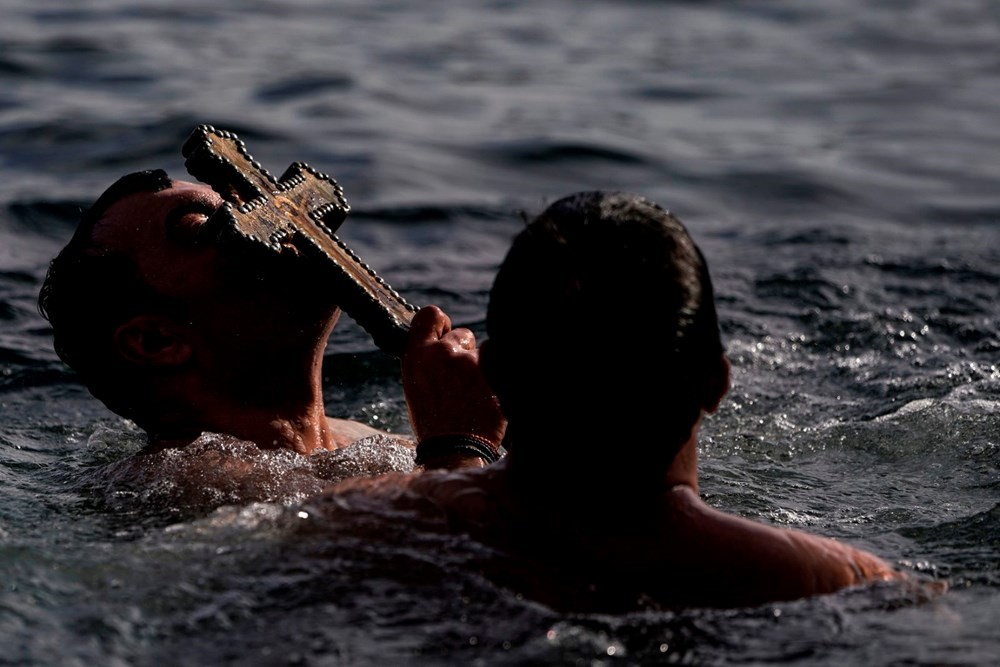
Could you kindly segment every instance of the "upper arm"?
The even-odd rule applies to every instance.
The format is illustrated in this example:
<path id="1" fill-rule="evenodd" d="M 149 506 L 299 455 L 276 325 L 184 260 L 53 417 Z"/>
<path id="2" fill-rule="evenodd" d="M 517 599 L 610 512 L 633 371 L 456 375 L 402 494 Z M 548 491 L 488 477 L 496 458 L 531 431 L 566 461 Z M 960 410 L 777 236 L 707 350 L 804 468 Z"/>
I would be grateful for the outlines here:
<path id="1" fill-rule="evenodd" d="M 840 589 L 872 582 L 906 578 L 884 561 L 872 554 L 831 539 L 792 529 L 770 526 L 712 510 L 700 516 L 700 525 L 694 530 L 707 538 L 701 545 L 702 555 L 708 555 L 735 593 L 745 594 L 749 600 L 766 601 L 797 598 L 832 593 Z"/>

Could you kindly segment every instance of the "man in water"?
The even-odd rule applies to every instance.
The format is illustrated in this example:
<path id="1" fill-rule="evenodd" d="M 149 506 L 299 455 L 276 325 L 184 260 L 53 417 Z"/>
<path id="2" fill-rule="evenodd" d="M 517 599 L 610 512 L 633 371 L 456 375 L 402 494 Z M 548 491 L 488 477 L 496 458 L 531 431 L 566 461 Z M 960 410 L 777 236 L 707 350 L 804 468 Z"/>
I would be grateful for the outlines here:
<path id="1" fill-rule="evenodd" d="M 647 605 L 735 607 L 834 592 L 846 587 L 907 578 L 876 556 L 829 539 L 754 522 L 710 508 L 698 495 L 697 440 L 703 416 L 715 411 L 729 388 L 729 364 L 721 344 L 710 276 L 704 258 L 680 222 L 656 204 L 625 193 L 586 192 L 556 201 L 516 238 L 492 286 L 487 317 L 488 340 L 481 345 L 479 363 L 507 417 L 506 458 L 486 469 L 389 476 L 345 481 L 309 505 L 318 515 L 333 517 L 353 505 L 405 507 L 449 530 L 467 533 L 513 559 L 483 566 L 503 584 L 561 610 L 612 611 Z M 471 353 L 446 339 L 448 320 L 440 310 L 428 306 L 415 315 L 403 364 L 404 385 L 417 437 L 426 414 L 440 434 L 447 415 L 463 415 L 470 400 L 461 393 L 442 390 L 464 374 L 477 372 Z M 416 449 L 460 446 L 464 438 L 420 438 Z"/>
<path id="2" fill-rule="evenodd" d="M 187 447 L 204 433 L 222 434 L 259 450 L 289 451 L 304 455 L 338 450 L 365 438 L 381 437 L 398 450 L 401 440 L 388 441 L 389 434 L 357 421 L 326 416 L 322 392 L 322 361 L 328 338 L 340 315 L 335 293 L 305 288 L 314 283 L 307 264 L 277 271 L 224 256 L 199 233 L 207 218 L 223 203 L 219 195 L 206 185 L 172 180 L 162 170 L 126 174 L 104 192 L 83 216 L 71 241 L 52 262 L 39 296 L 39 310 L 52 324 L 56 352 L 107 407 L 141 427 L 149 436 L 145 456 Z M 267 500 L 268 473 L 236 456 L 219 468 L 216 451 L 204 461 L 189 461 L 189 472 L 196 476 L 209 468 L 240 490 L 226 500 Z M 451 330 L 443 336 L 475 351 L 475 339 L 467 329 Z M 426 460 L 426 466 L 478 463 L 475 457 Z M 388 469 L 412 468 L 412 452 L 407 455 Z M 502 433 L 502 419 L 494 405 L 496 432 L 496 443 Z M 239 477 L 254 474 L 259 484 L 243 484 Z"/>

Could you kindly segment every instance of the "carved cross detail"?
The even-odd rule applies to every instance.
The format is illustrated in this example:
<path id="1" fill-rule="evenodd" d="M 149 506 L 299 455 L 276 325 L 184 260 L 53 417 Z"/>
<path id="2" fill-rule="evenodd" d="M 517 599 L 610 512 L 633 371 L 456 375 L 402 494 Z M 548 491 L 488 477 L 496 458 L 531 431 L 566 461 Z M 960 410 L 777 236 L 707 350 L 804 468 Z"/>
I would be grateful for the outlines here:
<path id="1" fill-rule="evenodd" d="M 224 244 L 234 242 L 249 250 L 275 255 L 319 257 L 331 275 L 331 289 L 337 290 L 339 306 L 371 335 L 376 345 L 388 354 L 399 357 L 416 307 L 408 303 L 338 238 L 335 234 L 350 210 L 341 188 L 333 179 L 300 162 L 293 163 L 277 181 L 248 153 L 243 142 L 233 133 L 202 125 L 195 129 L 182 148 L 186 168 L 193 176 L 209 185 L 226 200 L 205 226 Z"/>

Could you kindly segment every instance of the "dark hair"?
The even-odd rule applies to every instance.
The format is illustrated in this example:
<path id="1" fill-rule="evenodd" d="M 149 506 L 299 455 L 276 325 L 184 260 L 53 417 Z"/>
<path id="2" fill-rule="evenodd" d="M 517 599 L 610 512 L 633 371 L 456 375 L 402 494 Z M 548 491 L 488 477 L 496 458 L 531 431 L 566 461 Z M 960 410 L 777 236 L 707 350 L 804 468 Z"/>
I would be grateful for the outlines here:
<path id="1" fill-rule="evenodd" d="M 171 181 L 164 170 L 148 170 L 123 176 L 108 188 L 91 207 L 83 212 L 74 234 L 66 246 L 50 263 L 38 300 L 39 313 L 52 325 L 55 351 L 62 360 L 77 372 L 90 391 L 113 411 L 128 418 L 135 418 L 142 401 L 141 392 L 124 380 L 131 371 L 115 353 L 112 339 L 115 329 L 130 317 L 155 305 L 161 297 L 140 279 L 135 263 L 129 256 L 98 245 L 93 238 L 94 227 L 114 203 L 131 194 L 139 192 L 157 192 L 170 187 Z"/>
<path id="2" fill-rule="evenodd" d="M 668 464 L 698 418 L 705 396 L 697 393 L 707 374 L 716 368 L 723 351 L 707 263 L 685 228 L 672 214 L 648 200 L 625 192 L 580 192 L 553 203 L 516 237 L 497 275 L 490 293 L 487 320 L 489 347 L 487 371 L 511 425 L 511 434 L 522 428 L 563 430 L 581 422 L 594 441 L 609 434 L 592 431 L 610 411 L 610 421 L 663 418 L 676 449 L 665 453 Z M 577 449 L 584 443 L 565 443 Z"/>

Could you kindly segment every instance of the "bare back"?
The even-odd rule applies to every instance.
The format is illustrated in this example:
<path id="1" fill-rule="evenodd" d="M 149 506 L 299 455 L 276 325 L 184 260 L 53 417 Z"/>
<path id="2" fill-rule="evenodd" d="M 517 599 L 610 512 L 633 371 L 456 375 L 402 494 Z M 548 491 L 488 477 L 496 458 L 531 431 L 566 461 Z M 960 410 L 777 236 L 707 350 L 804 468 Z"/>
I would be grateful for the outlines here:
<path id="1" fill-rule="evenodd" d="M 502 584 L 553 607 L 577 611 L 618 611 L 643 607 L 740 607 L 831 593 L 845 588 L 878 582 L 908 579 L 876 556 L 833 540 L 793 530 L 772 527 L 720 512 L 706 505 L 690 487 L 682 485 L 664 490 L 655 508 L 642 520 L 624 527 L 573 515 L 573 510 L 529 504 L 511 492 L 503 462 L 487 469 L 386 476 L 373 479 L 352 479 L 333 488 L 327 497 L 350 501 L 352 497 L 370 507 L 384 504 L 396 509 L 410 509 L 425 518 L 434 518 L 448 531 L 467 533 L 480 542 L 496 548 L 497 560 L 483 565 L 485 572 Z M 335 511 L 338 505 L 322 503 Z"/>

